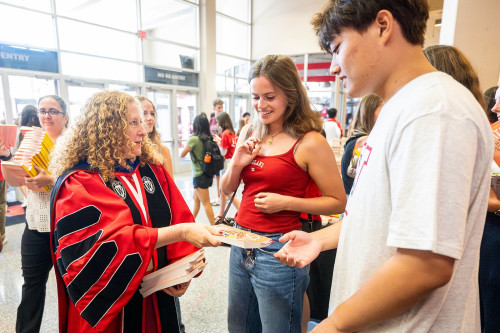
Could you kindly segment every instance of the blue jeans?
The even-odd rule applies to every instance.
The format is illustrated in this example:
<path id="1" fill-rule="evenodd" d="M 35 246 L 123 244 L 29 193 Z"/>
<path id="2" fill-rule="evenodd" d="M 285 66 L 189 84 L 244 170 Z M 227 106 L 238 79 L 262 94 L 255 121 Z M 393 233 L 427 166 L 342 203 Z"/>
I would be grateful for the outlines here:
<path id="1" fill-rule="evenodd" d="M 277 241 L 283 234 L 268 234 L 251 231 L 271 238 L 276 241 L 269 246 L 259 249 L 248 250 L 233 246 L 231 247 L 229 277 L 228 314 L 228 330 L 232 333 L 241 333 L 245 332 L 252 333 L 262 332 L 267 333 L 301 332 L 301 326 L 303 302 L 303 298 L 309 282 L 308 267 L 300 269 L 282 265 L 272 254 L 276 252 L 285 244 Z"/>

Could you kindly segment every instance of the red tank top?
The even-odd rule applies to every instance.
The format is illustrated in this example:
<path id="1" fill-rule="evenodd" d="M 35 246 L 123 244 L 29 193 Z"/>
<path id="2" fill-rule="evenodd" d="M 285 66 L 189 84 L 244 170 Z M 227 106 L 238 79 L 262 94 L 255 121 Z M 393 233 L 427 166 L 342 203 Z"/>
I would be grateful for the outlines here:
<path id="1" fill-rule="evenodd" d="M 242 200 L 237 216 L 235 218 L 238 224 L 246 228 L 260 232 L 273 233 L 284 233 L 300 229 L 302 224 L 299 220 L 300 212 L 290 211 L 282 211 L 271 214 L 262 213 L 254 206 L 254 196 L 261 192 L 268 192 L 303 198 L 305 195 L 306 188 L 310 180 L 309 174 L 300 167 L 296 162 L 294 156 L 294 149 L 300 140 L 299 138 L 294 144 L 290 150 L 284 154 L 271 156 L 257 156 L 251 163 L 243 169 L 241 174 L 244 185 Z"/>

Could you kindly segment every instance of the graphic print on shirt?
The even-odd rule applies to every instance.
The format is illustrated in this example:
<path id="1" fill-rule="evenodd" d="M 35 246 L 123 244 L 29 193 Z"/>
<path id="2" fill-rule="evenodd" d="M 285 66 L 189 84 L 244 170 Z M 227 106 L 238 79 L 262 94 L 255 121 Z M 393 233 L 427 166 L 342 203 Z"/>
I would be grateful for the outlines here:
<path id="1" fill-rule="evenodd" d="M 366 143 L 365 143 L 360 157 L 356 169 L 357 171 L 355 181 L 350 193 L 351 197 L 354 193 L 357 184 L 365 166 L 368 164 L 371 153 L 373 148 Z"/>
<path id="2" fill-rule="evenodd" d="M 255 167 L 252 166 L 258 166 L 261 170 L 264 166 L 264 163 L 261 161 L 259 161 L 255 159 L 253 161 L 252 159 L 251 165 L 252 165 L 251 169 L 249 169 L 253 172 L 255 171 Z"/>

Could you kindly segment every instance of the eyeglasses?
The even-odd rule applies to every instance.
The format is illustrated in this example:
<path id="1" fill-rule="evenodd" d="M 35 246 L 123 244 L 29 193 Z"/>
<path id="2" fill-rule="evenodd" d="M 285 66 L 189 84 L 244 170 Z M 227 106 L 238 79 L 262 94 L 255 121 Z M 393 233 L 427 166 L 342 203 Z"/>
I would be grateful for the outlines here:
<path id="1" fill-rule="evenodd" d="M 51 116 L 52 117 L 56 117 L 60 114 L 65 114 L 65 112 L 61 111 L 58 110 L 54 108 L 50 108 L 49 110 L 43 109 L 39 109 L 38 112 L 39 116 L 46 116 L 47 114 Z"/>

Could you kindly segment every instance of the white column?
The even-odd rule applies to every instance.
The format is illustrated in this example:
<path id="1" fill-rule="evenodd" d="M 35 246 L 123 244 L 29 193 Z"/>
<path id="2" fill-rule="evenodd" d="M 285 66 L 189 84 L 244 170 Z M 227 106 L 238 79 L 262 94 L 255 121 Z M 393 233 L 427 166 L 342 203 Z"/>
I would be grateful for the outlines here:
<path id="1" fill-rule="evenodd" d="M 215 98 L 217 98 L 216 81 L 216 0 L 200 0 L 200 76 L 200 80 L 199 84 L 200 88 L 200 108 L 201 112 L 206 112 L 208 117 L 212 109 L 212 103 Z"/>
<path id="2" fill-rule="evenodd" d="M 500 71 L 500 20 L 498 19 L 500 14 L 500 0 L 444 0 L 442 24 L 440 38 L 440 44 L 452 45 L 458 48 L 468 57 L 478 74 L 480 80 L 481 88 L 483 91 L 492 86 L 497 85 Z"/>

